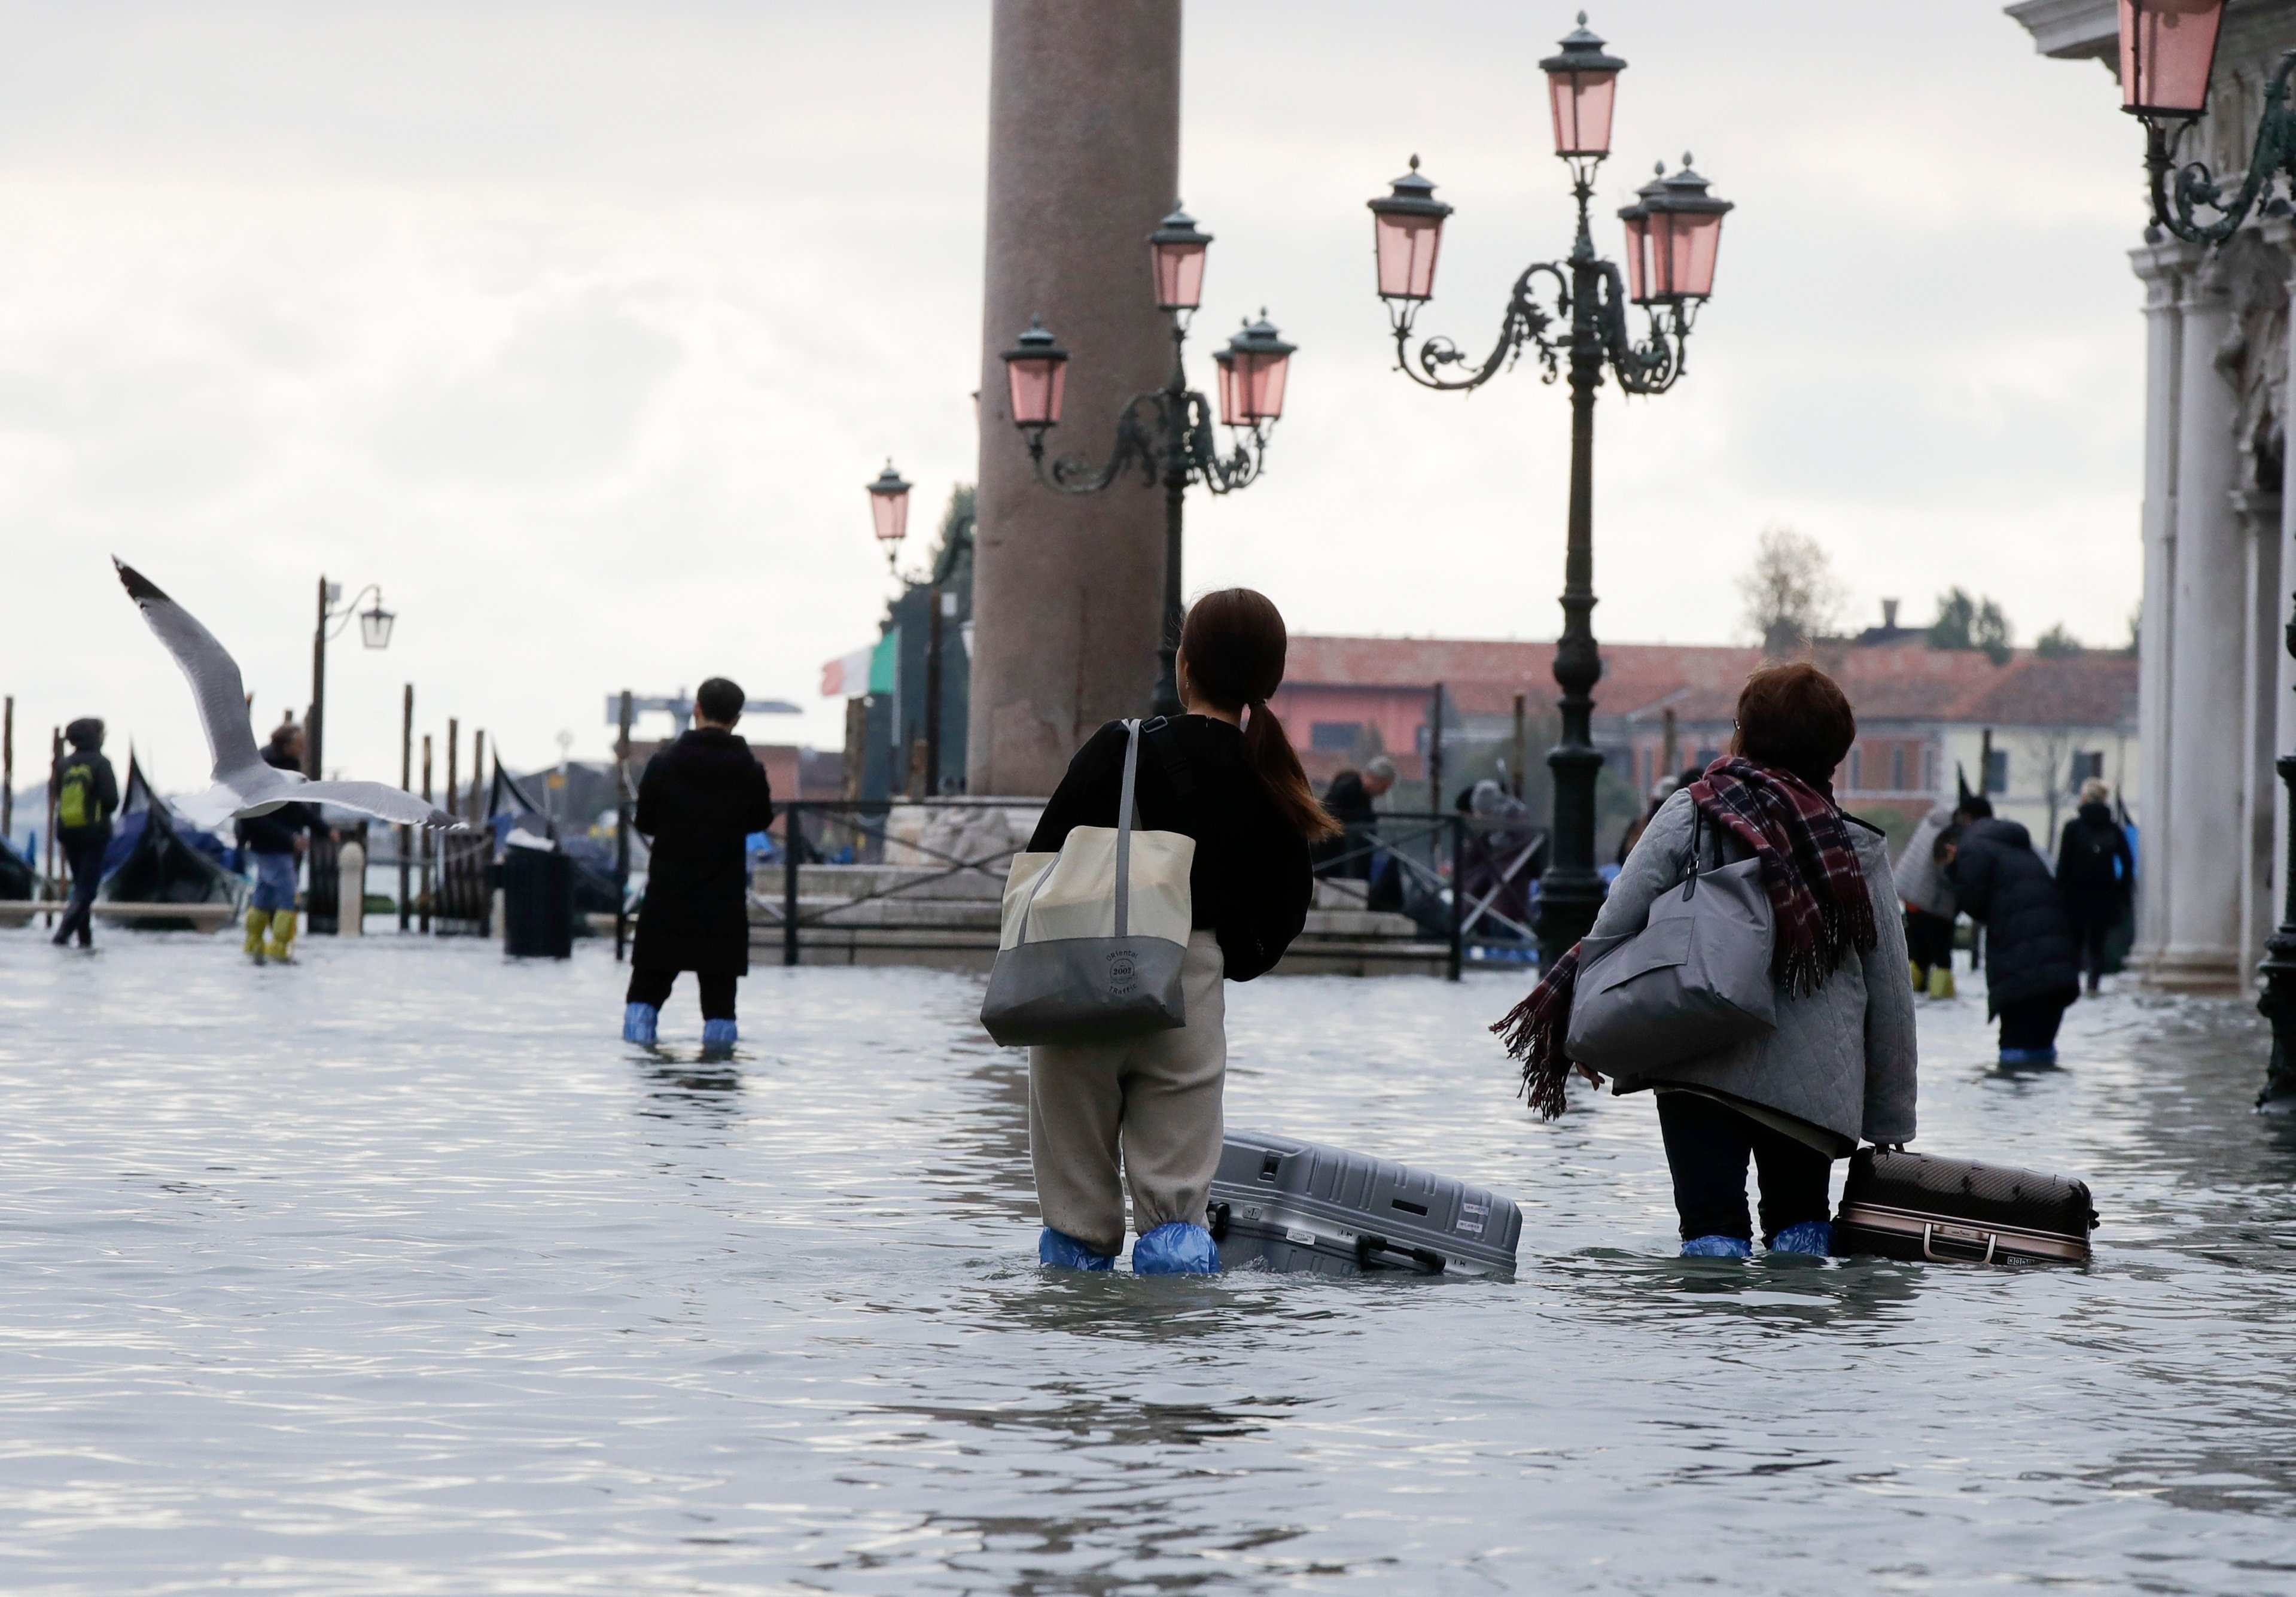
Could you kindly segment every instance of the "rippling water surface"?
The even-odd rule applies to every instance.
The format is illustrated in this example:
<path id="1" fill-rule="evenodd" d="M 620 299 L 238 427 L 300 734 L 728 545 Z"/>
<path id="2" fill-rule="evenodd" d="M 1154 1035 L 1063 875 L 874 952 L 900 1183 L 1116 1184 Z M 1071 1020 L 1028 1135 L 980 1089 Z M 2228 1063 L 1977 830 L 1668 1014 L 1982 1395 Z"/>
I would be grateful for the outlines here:
<path id="1" fill-rule="evenodd" d="M 1521 1277 L 1513 1283 L 1054 1277 L 1035 1267 L 1021 1061 L 978 1033 L 976 979 L 915 971 L 758 970 L 743 989 L 745 1043 L 730 1066 L 696 1063 L 691 991 L 674 999 L 664 1058 L 619 1045 L 617 968 L 595 944 L 568 963 L 508 965 L 480 943 L 316 940 L 299 967 L 250 969 L 224 939 L 111 934 L 94 957 L 57 954 L 29 930 L 0 935 L 0 1581 L 30 1593 L 939 1593 L 1929 1591 L 2012 1587 L 2284 1593 L 2296 1588 L 2296 1128 L 2250 1114 L 2263 1032 L 2242 1006 L 2112 998 L 2076 1008 L 2055 1073 L 1997 1073 L 1979 999 L 1923 1008 L 1923 1147 L 2087 1174 L 2106 1219 L 2087 1270 L 1677 1260 L 1650 1100 L 1583 1098 L 1554 1126 L 1529 1120 L 1483 1025 L 1513 1001 L 1519 977 L 1267 980 L 1231 990 L 1230 1123 L 1332 1140 L 1472 1178 L 1517 1196 L 1527 1212 Z"/>

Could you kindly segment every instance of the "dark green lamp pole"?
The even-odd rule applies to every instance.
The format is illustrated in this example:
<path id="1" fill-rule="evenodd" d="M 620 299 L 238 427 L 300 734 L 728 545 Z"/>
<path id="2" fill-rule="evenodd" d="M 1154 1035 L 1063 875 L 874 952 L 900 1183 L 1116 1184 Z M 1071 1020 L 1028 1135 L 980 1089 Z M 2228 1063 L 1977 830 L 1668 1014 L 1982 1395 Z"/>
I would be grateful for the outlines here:
<path id="1" fill-rule="evenodd" d="M 1218 354 L 1220 424 L 1230 428 L 1234 449 L 1224 457 L 1216 447 L 1210 401 L 1188 386 L 1183 354 L 1190 319 L 1200 302 L 1206 252 L 1211 239 L 1177 205 L 1148 238 L 1157 306 L 1171 316 L 1174 365 L 1162 388 L 1134 396 L 1119 414 L 1116 443 L 1105 464 L 1097 467 L 1083 457 L 1046 457 L 1044 435 L 1061 420 L 1068 356 L 1041 323 L 1034 323 L 1004 354 L 1013 419 L 1025 438 L 1037 481 L 1050 490 L 1073 495 L 1098 493 L 1136 468 L 1145 486 L 1162 486 L 1166 503 L 1163 621 L 1152 714 L 1180 714 L 1175 662 L 1184 612 L 1182 564 L 1185 496 L 1197 482 L 1216 495 L 1236 491 L 1259 479 L 1272 425 L 1280 418 L 1292 347 L 1265 317 L 1244 326 Z"/>
<path id="2" fill-rule="evenodd" d="M 1605 893 L 1595 863 L 1595 794 L 1602 756 L 1592 742 L 1591 720 L 1601 660 L 1591 625 L 1594 405 L 1606 369 L 1630 395 L 1663 393 L 1679 378 L 1695 312 L 1710 294 L 1723 216 L 1732 204 L 1713 196 L 1685 155 L 1682 169 L 1643 186 L 1635 203 L 1620 212 L 1627 234 L 1627 273 L 1595 252 L 1588 218 L 1596 169 L 1608 152 L 1615 87 L 1626 62 L 1610 54 L 1580 14 L 1578 27 L 1540 67 L 1547 74 L 1556 152 L 1570 169 L 1578 226 L 1570 257 L 1526 268 L 1514 283 L 1496 345 L 1475 367 L 1447 337 L 1429 337 L 1409 350 L 1417 309 L 1431 298 L 1442 226 L 1452 207 L 1433 199 L 1433 185 L 1419 174 L 1417 156 L 1386 196 L 1373 200 L 1380 295 L 1388 306 L 1402 371 L 1423 386 L 1446 391 L 1472 390 L 1513 366 L 1529 345 L 1550 383 L 1567 372 L 1572 421 L 1562 628 L 1552 668 L 1560 689 L 1561 741 L 1548 754 L 1555 796 L 1548 865 L 1541 879 L 1536 929 L 1547 968 L 1587 934 Z M 1645 336 L 1636 342 L 1628 320 L 1630 302 L 1646 311 Z M 1549 280 L 1545 305 L 1538 292 L 1540 277 Z"/>

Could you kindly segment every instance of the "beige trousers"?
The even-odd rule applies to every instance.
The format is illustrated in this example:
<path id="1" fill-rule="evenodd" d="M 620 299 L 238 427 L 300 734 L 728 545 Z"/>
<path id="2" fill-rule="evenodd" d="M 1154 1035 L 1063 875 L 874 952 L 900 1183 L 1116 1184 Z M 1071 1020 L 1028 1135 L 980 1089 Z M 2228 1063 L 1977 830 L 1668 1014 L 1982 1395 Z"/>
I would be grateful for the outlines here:
<path id="1" fill-rule="evenodd" d="M 1124 1188 L 1129 1183 L 1134 1225 L 1140 1235 L 1173 1221 L 1205 1224 L 1208 1191 L 1222 1151 L 1225 1059 L 1223 955 L 1212 931 L 1192 932 L 1182 969 L 1187 1025 L 1117 1044 L 1033 1047 L 1029 1056 L 1030 1151 L 1044 1223 L 1110 1255 L 1121 1251 L 1126 1230 Z"/>

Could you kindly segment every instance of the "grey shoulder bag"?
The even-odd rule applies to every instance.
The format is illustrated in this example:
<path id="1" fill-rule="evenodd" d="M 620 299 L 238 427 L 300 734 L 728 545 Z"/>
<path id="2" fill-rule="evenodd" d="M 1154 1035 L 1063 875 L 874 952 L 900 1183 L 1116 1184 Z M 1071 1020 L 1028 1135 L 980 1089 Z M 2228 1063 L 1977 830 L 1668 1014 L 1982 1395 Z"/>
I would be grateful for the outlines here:
<path id="1" fill-rule="evenodd" d="M 1771 967 L 1775 937 L 1774 912 L 1760 879 L 1759 859 L 1703 869 L 1700 844 L 1704 818 L 1693 803 L 1692 836 L 1685 878 L 1652 901 L 1644 927 L 1628 934 L 1584 939 L 1564 1049 L 1570 1059 L 1611 1074 L 1632 1077 L 1775 1031 L 1777 998 Z"/>

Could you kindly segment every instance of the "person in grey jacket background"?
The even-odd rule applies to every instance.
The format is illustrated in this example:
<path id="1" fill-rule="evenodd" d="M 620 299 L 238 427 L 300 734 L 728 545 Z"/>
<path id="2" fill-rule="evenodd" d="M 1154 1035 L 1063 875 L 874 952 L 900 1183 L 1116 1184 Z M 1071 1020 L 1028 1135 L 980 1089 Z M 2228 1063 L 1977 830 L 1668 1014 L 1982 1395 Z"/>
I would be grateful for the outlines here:
<path id="1" fill-rule="evenodd" d="M 1684 1255 L 1747 1257 L 1752 1249 L 1745 1184 L 1750 1157 L 1759 1170 L 1763 1237 L 1774 1253 L 1829 1253 L 1831 1164 L 1865 1141 L 1901 1145 L 1915 1136 L 1916 1038 L 1908 958 L 1883 834 L 1841 813 L 1833 803 L 1830 776 L 1856 738 L 1854 714 L 1837 684 L 1814 666 L 1797 663 L 1755 671 L 1740 695 L 1735 753 L 1667 800 L 1647 827 L 1613 885 L 1589 936 L 1630 935 L 1646 925 L 1652 902 L 1685 877 L 1695 806 L 1708 815 L 1701 845 L 1706 869 L 1755 857 L 1747 836 L 1764 836 L 1783 883 L 1764 882 L 1779 910 L 1778 1024 L 1771 1034 L 1612 1083 L 1614 1094 L 1654 1090 L 1678 1211 Z M 1529 1071 L 1559 1064 L 1552 1050 L 1566 1023 L 1574 957 L 1564 960 L 1517 1013 L 1516 1049 Z M 1547 992 L 1562 987 L 1560 1011 Z"/>
<path id="2" fill-rule="evenodd" d="M 1958 900 L 1946 870 L 1946 846 L 1957 836 L 1955 813 L 1940 803 L 1918 823 L 1908 844 L 1892 864 L 1898 892 L 1904 903 L 1905 931 L 1915 990 L 1940 999 L 1956 996 L 1951 971 Z"/>

